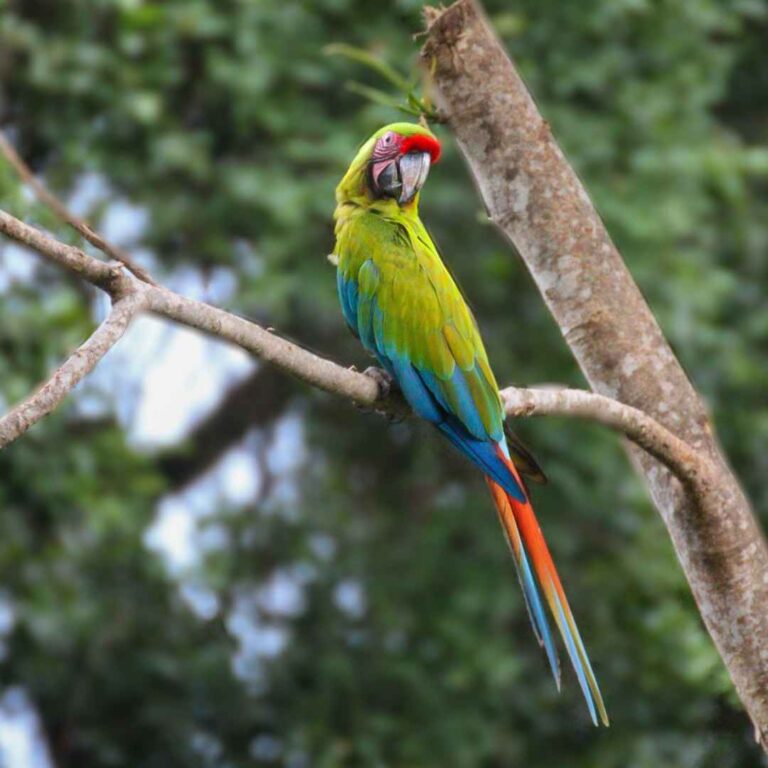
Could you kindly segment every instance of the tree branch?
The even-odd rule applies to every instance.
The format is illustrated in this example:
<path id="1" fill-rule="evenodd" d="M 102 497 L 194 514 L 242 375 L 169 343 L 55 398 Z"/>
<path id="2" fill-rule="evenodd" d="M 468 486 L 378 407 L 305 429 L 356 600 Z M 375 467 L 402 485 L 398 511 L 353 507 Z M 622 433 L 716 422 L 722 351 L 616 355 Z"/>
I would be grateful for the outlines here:
<path id="1" fill-rule="evenodd" d="M 394 416 L 410 412 L 404 401 L 396 392 L 384 403 L 378 399 L 378 385 L 369 377 L 342 367 L 295 344 L 256 324 L 206 303 L 184 297 L 163 287 L 136 281 L 126 274 L 118 264 L 101 262 L 75 247 L 62 243 L 0 210 L 0 233 L 21 244 L 34 250 L 47 259 L 62 266 L 110 294 L 115 300 L 138 292 L 143 298 L 144 308 L 154 313 L 237 345 L 306 383 L 330 393 L 340 395 L 360 405 L 383 410 Z"/>
<path id="2" fill-rule="evenodd" d="M 0 418 L 0 450 L 17 439 L 31 427 L 54 410 L 66 396 L 84 377 L 90 373 L 102 358 L 120 339 L 133 319 L 145 306 L 145 298 L 141 293 L 135 292 L 126 296 L 115 303 L 109 316 L 96 330 L 87 341 L 74 352 L 36 392 L 10 410 L 7 414 Z"/>
<path id="3" fill-rule="evenodd" d="M 119 292 L 121 286 L 130 290 L 130 281 L 116 265 L 103 262 L 90 256 L 80 249 L 65 244 L 50 237 L 1 210 L 0 211 L 0 232 L 20 244 L 32 249 L 50 261 L 64 267 L 95 286 L 103 289 L 113 296 Z"/>
<path id="4" fill-rule="evenodd" d="M 490 28 L 476 0 L 460 0 L 445 10 L 426 9 L 427 30 L 422 57 L 434 85 L 437 105 L 446 118 L 471 169 L 492 220 L 513 243 L 526 264 L 592 389 L 636 408 L 672 432 L 716 470 L 714 476 L 683 486 L 649 454 L 632 447 L 630 455 L 645 478 L 653 499 L 666 524 L 702 616 L 750 716 L 763 747 L 768 749 L 768 548 L 741 488 L 719 451 L 705 407 L 685 375 L 575 173 L 568 164 L 514 66 Z M 666 450 L 653 453 L 675 472 L 675 464 Z"/>
<path id="5" fill-rule="evenodd" d="M 644 412 L 599 394 L 573 389 L 552 387 L 524 389 L 509 387 L 500 392 L 507 416 L 514 418 L 536 416 L 562 416 L 595 422 L 619 432 L 651 456 L 663 463 L 674 473 L 681 482 L 692 489 L 699 489 L 703 480 L 713 481 L 717 471 L 713 463 Z"/>
<path id="6" fill-rule="evenodd" d="M 39 201 L 49 207 L 58 218 L 69 225 L 94 246 L 111 258 L 121 263 L 139 279 L 150 284 L 157 284 L 147 271 L 139 265 L 122 249 L 108 242 L 90 227 L 85 221 L 71 213 L 68 208 L 39 181 L 2 132 L 0 132 L 0 151 L 5 157 L 20 177 L 34 192 Z"/>

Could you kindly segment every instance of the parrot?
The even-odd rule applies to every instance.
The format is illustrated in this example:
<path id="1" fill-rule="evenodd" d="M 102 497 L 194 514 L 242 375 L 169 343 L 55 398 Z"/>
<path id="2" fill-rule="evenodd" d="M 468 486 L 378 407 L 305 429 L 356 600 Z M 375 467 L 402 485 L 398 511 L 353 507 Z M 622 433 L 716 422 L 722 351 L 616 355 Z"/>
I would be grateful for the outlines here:
<path id="1" fill-rule="evenodd" d="M 376 379 L 383 397 L 396 385 L 414 412 L 430 424 L 483 473 L 509 545 L 534 633 L 546 656 L 559 691 L 560 687 L 560 663 L 550 620 L 544 606 L 545 600 L 576 674 L 593 723 L 609 723 L 599 686 L 558 574 L 534 512 L 523 473 L 536 482 L 546 481 L 534 458 L 505 424 L 503 405 L 476 320 L 420 218 L 418 207 L 421 190 L 432 166 L 440 159 L 441 145 L 435 134 L 419 123 L 398 122 L 378 129 L 360 148 L 337 187 L 334 223 L 337 290 L 345 323 L 381 367 L 365 371 Z"/>

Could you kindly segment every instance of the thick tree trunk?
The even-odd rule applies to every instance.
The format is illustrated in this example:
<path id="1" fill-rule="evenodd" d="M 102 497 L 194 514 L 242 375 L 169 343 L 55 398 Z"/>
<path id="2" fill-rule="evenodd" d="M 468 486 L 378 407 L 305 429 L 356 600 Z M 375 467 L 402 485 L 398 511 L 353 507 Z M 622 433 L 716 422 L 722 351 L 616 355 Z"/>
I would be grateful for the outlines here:
<path id="1" fill-rule="evenodd" d="M 527 265 L 577 361 L 594 390 L 645 411 L 712 462 L 717 469 L 718 485 L 686 489 L 667 469 L 635 446 L 630 449 L 667 527 L 705 623 L 727 667 L 764 747 L 768 742 L 768 549 L 742 490 L 719 450 L 704 406 L 680 366 L 582 186 L 563 155 L 514 66 L 473 0 L 460 0 L 445 11 L 427 9 L 428 34 L 421 54 L 435 86 L 437 106 L 443 111 L 473 173 L 491 217 L 512 242 Z"/>

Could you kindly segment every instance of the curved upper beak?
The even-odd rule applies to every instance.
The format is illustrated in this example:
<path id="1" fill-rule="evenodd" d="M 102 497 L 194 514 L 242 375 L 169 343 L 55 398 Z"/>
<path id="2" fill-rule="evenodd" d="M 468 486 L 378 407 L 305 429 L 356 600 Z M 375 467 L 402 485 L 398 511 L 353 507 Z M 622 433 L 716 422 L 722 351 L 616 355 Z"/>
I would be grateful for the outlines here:
<path id="1" fill-rule="evenodd" d="M 398 162 L 401 187 L 397 202 L 404 204 L 410 202 L 421 189 L 427 178 L 431 163 L 429 152 L 411 152 L 401 156 Z"/>

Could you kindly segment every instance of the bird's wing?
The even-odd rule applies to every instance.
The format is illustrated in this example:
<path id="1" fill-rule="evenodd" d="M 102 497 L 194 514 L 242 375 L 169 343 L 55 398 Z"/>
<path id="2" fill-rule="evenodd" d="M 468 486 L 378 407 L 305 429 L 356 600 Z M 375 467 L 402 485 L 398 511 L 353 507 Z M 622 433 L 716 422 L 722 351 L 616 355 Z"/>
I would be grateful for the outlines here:
<path id="1" fill-rule="evenodd" d="M 424 404 L 422 416 L 434 422 L 434 405 L 456 418 L 474 438 L 499 441 L 503 434 L 503 417 L 497 386 L 476 323 L 458 288 L 440 260 L 430 239 L 425 241 L 408 226 L 387 221 L 389 235 L 356 269 L 340 270 L 339 289 L 345 316 L 365 346 L 391 367 L 402 371 L 410 367 L 421 378 L 433 402 Z"/>
<path id="2" fill-rule="evenodd" d="M 345 317 L 364 345 L 396 379 L 409 403 L 420 416 L 436 425 L 456 447 L 514 496 L 521 499 L 526 495 L 496 454 L 494 445 L 504 441 L 503 414 L 497 386 L 475 321 L 468 306 L 425 230 L 373 216 L 370 226 L 376 230 L 376 237 L 364 238 L 370 246 L 364 257 L 343 259 L 338 272 L 339 292 Z"/>

